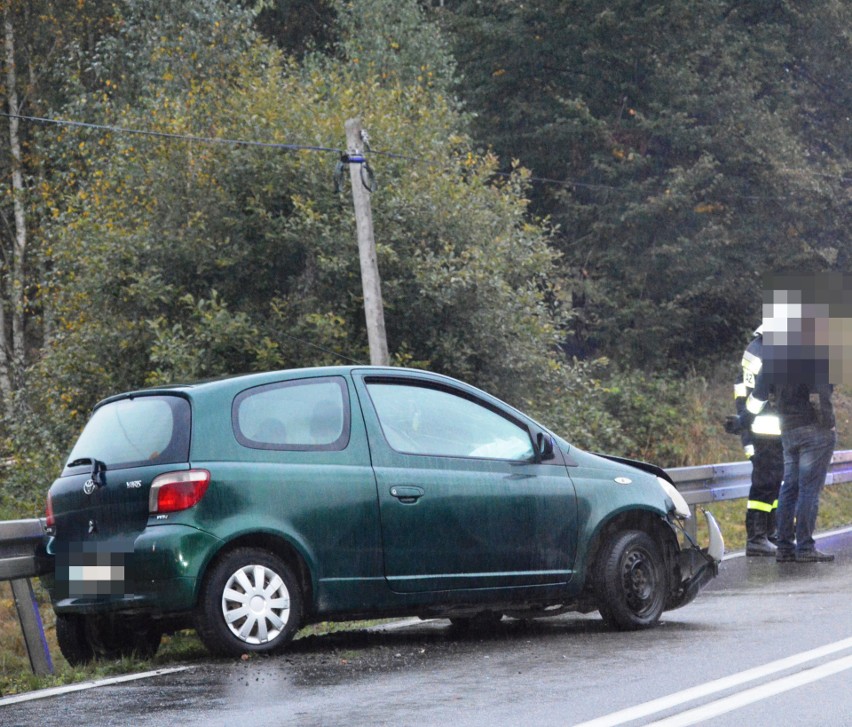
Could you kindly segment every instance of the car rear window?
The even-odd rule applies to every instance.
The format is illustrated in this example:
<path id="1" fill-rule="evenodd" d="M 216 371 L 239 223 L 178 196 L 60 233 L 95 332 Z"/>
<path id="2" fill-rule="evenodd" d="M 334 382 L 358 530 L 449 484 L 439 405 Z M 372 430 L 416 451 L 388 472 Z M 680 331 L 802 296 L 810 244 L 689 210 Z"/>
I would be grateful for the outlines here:
<path id="1" fill-rule="evenodd" d="M 232 422 L 236 438 L 243 446 L 260 449 L 293 450 L 342 450 L 347 446 L 349 439 L 349 398 L 345 382 L 340 376 L 277 383 L 249 389 L 235 398 L 232 416 Z"/>
<path id="2" fill-rule="evenodd" d="M 95 459 L 102 461 L 109 469 L 143 466 L 153 464 L 187 462 L 189 454 L 190 426 L 190 405 L 187 400 L 176 396 L 138 396 L 108 403 L 96 409 L 81 434 L 68 459 L 67 468 Z"/>

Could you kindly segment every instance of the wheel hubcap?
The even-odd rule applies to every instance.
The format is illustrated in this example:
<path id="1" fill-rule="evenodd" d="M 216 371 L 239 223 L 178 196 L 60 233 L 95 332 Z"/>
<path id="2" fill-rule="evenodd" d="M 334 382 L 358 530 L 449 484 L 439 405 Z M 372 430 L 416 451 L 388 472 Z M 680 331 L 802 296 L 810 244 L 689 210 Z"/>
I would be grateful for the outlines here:
<path id="1" fill-rule="evenodd" d="M 226 624 L 235 637 L 248 644 L 255 645 L 266 643 L 276 638 L 284 629 L 289 619 L 290 605 L 289 591 L 279 575 L 265 566 L 255 564 L 245 566 L 231 575 L 224 588 L 221 605 Z"/>

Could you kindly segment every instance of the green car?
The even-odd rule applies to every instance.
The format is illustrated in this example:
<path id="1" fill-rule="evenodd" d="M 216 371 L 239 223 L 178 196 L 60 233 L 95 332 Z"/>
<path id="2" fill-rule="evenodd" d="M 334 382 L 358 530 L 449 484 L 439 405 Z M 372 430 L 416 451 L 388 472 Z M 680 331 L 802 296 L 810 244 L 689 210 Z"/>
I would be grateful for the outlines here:
<path id="1" fill-rule="evenodd" d="M 707 512 L 710 546 L 701 550 L 682 529 L 690 509 L 662 468 L 580 451 L 509 405 L 461 381 L 419 370 L 356 366 L 277 371 L 196 384 L 142 390 L 114 396 L 98 404 L 47 497 L 48 550 L 56 566 L 46 579 L 57 618 L 57 637 L 63 654 L 72 664 L 129 654 L 154 655 L 163 633 L 193 626 L 210 651 L 223 655 L 280 651 L 306 623 L 406 615 L 448 619 L 459 625 L 596 610 L 615 629 L 640 629 L 656 624 L 663 611 L 686 605 L 717 572 L 724 547 L 717 523 Z"/>

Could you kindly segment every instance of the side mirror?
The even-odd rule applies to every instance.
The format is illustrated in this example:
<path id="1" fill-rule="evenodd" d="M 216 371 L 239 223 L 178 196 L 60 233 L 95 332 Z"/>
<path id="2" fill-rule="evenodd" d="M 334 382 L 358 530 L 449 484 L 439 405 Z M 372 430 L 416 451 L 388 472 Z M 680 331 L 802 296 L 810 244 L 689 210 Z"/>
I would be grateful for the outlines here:
<path id="1" fill-rule="evenodd" d="M 554 458 L 554 441 L 551 436 L 540 431 L 536 436 L 536 451 L 534 461 L 538 463 L 550 460 Z"/>

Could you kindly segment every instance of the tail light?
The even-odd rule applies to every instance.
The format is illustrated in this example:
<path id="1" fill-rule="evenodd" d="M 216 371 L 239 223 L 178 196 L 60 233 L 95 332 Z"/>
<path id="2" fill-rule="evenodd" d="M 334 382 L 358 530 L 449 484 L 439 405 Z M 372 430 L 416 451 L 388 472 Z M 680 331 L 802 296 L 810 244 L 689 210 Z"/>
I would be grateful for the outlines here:
<path id="1" fill-rule="evenodd" d="M 152 483 L 149 496 L 149 513 L 163 513 L 180 511 L 193 507 L 202 499 L 208 487 L 211 476 L 207 470 L 189 470 L 163 474 L 156 477 Z"/>
<path id="2" fill-rule="evenodd" d="M 48 492 L 46 503 L 45 516 L 45 523 L 46 527 L 51 529 L 55 527 L 55 518 L 53 510 L 52 497 L 50 493 Z"/>

